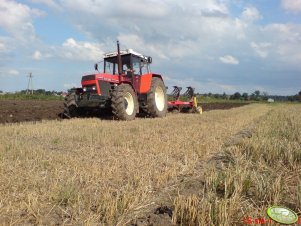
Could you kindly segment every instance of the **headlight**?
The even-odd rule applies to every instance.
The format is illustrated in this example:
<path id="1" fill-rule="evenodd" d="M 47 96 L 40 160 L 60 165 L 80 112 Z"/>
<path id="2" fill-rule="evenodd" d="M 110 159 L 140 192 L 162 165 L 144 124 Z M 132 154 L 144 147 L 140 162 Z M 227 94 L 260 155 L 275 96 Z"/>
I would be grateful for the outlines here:
<path id="1" fill-rule="evenodd" d="M 85 88 L 84 86 L 83 91 L 86 92 L 87 90 L 86 86 Z"/>
<path id="2" fill-rule="evenodd" d="M 96 90 L 96 87 L 94 86 L 93 85 L 92 90 Z"/>

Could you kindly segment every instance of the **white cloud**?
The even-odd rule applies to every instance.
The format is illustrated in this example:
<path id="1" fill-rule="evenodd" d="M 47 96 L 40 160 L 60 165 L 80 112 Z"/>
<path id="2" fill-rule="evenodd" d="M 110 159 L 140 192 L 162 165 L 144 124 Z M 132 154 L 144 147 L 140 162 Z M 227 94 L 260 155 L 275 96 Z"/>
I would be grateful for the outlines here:
<path id="1" fill-rule="evenodd" d="M 36 50 L 32 55 L 32 58 L 35 60 L 41 60 L 42 59 L 42 55 L 40 51 Z"/>
<path id="2" fill-rule="evenodd" d="M 0 0 L 0 26 L 20 42 L 31 41 L 35 40 L 35 30 L 33 24 L 33 17 L 39 17 L 46 14 L 42 11 L 37 9 L 33 9 L 24 4 L 9 0 Z"/>
<path id="3" fill-rule="evenodd" d="M 7 50 L 6 44 L 5 43 L 0 41 L 0 52 L 6 52 Z"/>
<path id="4" fill-rule="evenodd" d="M 79 87 L 79 85 L 77 85 L 74 83 L 66 83 L 62 85 L 64 86 L 63 87 L 68 89 L 76 87 Z"/>
<path id="5" fill-rule="evenodd" d="M 239 87 L 233 85 L 223 84 L 218 84 L 218 85 L 222 91 L 223 90 L 224 92 L 231 93 L 235 93 L 233 92 L 238 91 Z"/>
<path id="6" fill-rule="evenodd" d="M 11 75 L 19 75 L 19 71 L 15 70 L 16 69 L 12 69 L 8 71 L 8 74 Z"/>
<path id="7" fill-rule="evenodd" d="M 301 25 L 291 24 L 271 24 L 264 27 L 261 31 L 266 37 L 274 48 L 270 48 L 271 55 L 275 59 L 282 62 L 287 66 L 301 69 L 301 64 L 300 66 L 301 58 L 301 44 L 300 46 L 301 38 Z"/>
<path id="8" fill-rule="evenodd" d="M 119 38 L 122 48 L 132 48 L 140 52 L 151 56 L 161 62 L 168 60 L 172 61 L 176 58 L 183 58 L 189 56 L 203 56 L 209 53 L 213 56 L 220 55 L 220 49 L 228 48 L 232 48 L 230 45 L 236 41 L 244 40 L 246 37 L 246 30 L 248 21 L 243 21 L 239 18 L 235 18 L 231 17 L 226 1 L 214 0 L 192 0 L 188 3 L 178 0 L 149 0 L 141 1 L 137 0 L 121 1 L 113 0 L 109 2 L 104 0 L 95 1 L 89 0 L 66 0 L 60 2 L 69 19 L 76 28 L 91 39 L 98 40 L 102 45 L 101 49 L 105 52 L 115 50 L 115 40 Z M 64 56 L 71 59 L 72 54 L 68 51 Z"/>
<path id="9" fill-rule="evenodd" d="M 60 5 L 53 0 L 29 0 L 33 3 L 44 4 L 48 6 L 57 10 L 60 10 L 61 9 Z"/>
<path id="10" fill-rule="evenodd" d="M 43 54 L 41 51 L 37 50 L 32 53 L 31 58 L 35 60 L 40 60 L 53 57 L 54 53 L 53 50 L 54 49 L 49 49 L 46 51 L 48 51 L 47 53 L 43 52 Z M 52 51 L 53 53 L 49 53 Z"/>
<path id="11" fill-rule="evenodd" d="M 3 78 L 14 77 L 20 74 L 21 73 L 17 70 L 15 69 L 11 69 L 3 68 L 5 69 L 0 69 L 0 77 Z"/>
<path id="12" fill-rule="evenodd" d="M 168 5 L 168 1 L 161 1 L 155 0 L 149 1 L 131 0 L 125 1 L 113 0 L 109 2 L 105 0 L 100 0 L 96 1 L 92 0 L 65 0 L 60 3 L 66 9 L 78 12 L 82 12 L 92 14 L 99 16 L 107 16 L 108 14 L 112 15 L 112 13 L 115 17 L 124 18 L 130 15 L 131 17 L 142 18 L 140 17 L 146 18 L 144 17 L 150 18 L 165 17 L 170 9 L 169 9 Z"/>
<path id="13" fill-rule="evenodd" d="M 262 58 L 266 58 L 268 56 L 269 52 L 269 48 L 271 47 L 271 43 L 267 43 L 263 42 L 264 43 L 259 43 L 251 42 L 251 46 L 258 56 Z"/>
<path id="14" fill-rule="evenodd" d="M 58 54 L 62 57 L 72 60 L 91 61 L 96 61 L 103 58 L 104 52 L 102 49 L 102 45 L 97 43 L 93 43 L 81 41 L 77 41 L 73 38 L 69 38 L 61 45 L 63 46 L 58 49 Z"/>
<path id="15" fill-rule="evenodd" d="M 247 7 L 247 9 L 246 7 L 242 13 L 242 19 L 246 21 L 253 22 L 258 20 L 262 18 L 262 16 L 258 10 L 257 8 L 253 7 Z"/>
<path id="16" fill-rule="evenodd" d="M 150 43 L 146 42 L 143 38 L 138 35 L 134 34 L 120 34 L 117 38 L 122 44 L 122 45 L 128 47 L 126 48 L 131 48 L 143 54 L 150 55 L 154 57 L 158 57 L 162 59 L 168 59 L 167 55 L 163 52 L 161 46 L 158 46 L 160 45 L 154 43 Z"/>
<path id="17" fill-rule="evenodd" d="M 296 13 L 300 13 L 301 11 L 301 0 L 282 0 L 282 2 L 281 3 L 283 8 L 288 11 Z"/>
<path id="18" fill-rule="evenodd" d="M 237 65 L 239 64 L 239 60 L 236 58 L 230 55 L 227 55 L 219 58 L 222 63 L 227 64 Z"/>
<path id="19" fill-rule="evenodd" d="M 0 57 L 13 52 L 17 47 L 14 41 L 14 39 L 7 37 L 0 36 Z"/>
<path id="20" fill-rule="evenodd" d="M 91 33 L 95 36 L 102 37 L 101 29 L 94 29 L 101 24 L 95 21 L 101 21 L 102 28 L 109 28 L 110 30 L 121 31 L 121 33 L 131 33 L 139 31 L 140 34 L 152 40 L 160 38 L 168 38 L 173 35 L 182 36 L 193 36 L 202 34 L 209 30 L 215 30 L 217 26 L 220 28 L 225 20 L 229 13 L 226 5 L 217 0 L 205 0 L 201 1 L 195 0 L 191 0 L 188 4 L 182 1 L 176 0 L 167 0 L 163 1 L 155 0 L 144 0 L 146 1 L 135 0 L 123 1 L 113 0 L 109 2 L 102 0 L 98 1 L 86 0 L 65 0 L 62 5 L 71 16 L 74 24 L 85 32 Z M 79 14 L 83 16 L 78 17 Z"/>

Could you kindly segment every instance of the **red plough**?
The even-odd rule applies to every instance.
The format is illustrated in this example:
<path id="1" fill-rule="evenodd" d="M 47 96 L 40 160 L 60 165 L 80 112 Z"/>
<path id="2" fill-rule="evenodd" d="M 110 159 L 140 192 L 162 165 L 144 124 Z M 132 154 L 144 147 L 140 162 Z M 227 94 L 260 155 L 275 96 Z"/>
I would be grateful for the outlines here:
<path id="1" fill-rule="evenodd" d="M 174 100 L 168 101 L 168 110 L 173 112 L 174 111 L 189 113 L 197 113 L 201 114 L 202 112 L 202 108 L 199 106 L 198 106 L 196 97 L 194 93 L 194 88 L 190 87 L 187 87 L 187 89 L 185 93 L 183 95 L 184 98 L 188 99 L 188 101 L 184 101 L 180 100 L 182 87 L 174 86 L 173 87 L 174 89 L 170 95 L 173 99 Z"/>

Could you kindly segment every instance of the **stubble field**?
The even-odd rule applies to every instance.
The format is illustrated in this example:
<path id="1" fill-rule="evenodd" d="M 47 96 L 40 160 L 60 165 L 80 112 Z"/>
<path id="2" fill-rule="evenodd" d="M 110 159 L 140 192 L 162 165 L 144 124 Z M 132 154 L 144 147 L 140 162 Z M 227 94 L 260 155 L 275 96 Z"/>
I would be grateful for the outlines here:
<path id="1" fill-rule="evenodd" d="M 192 114 L 171 114 L 162 119 L 138 119 L 128 122 L 94 119 L 77 119 L 58 121 L 27 122 L 15 124 L 0 124 L 0 225 L 6 225 L 192 225 L 245 225 L 244 220 L 248 217 L 254 219 L 267 218 L 265 212 L 267 207 L 274 204 L 287 206 L 300 214 L 301 208 L 301 165 L 301 105 L 275 105 L 254 104 L 228 110 L 218 110 L 206 112 L 202 115 Z"/>

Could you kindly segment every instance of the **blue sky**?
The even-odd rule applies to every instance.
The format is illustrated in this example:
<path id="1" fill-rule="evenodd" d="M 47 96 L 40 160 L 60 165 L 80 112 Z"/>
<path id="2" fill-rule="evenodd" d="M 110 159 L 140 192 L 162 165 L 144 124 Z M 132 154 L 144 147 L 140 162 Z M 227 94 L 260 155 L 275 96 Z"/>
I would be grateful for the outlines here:
<path id="1" fill-rule="evenodd" d="M 116 39 L 120 40 L 122 49 L 130 48 L 153 57 L 152 71 L 163 75 L 167 85 L 194 86 L 198 92 L 226 93 L 264 91 L 270 94 L 291 95 L 298 93 L 301 89 L 301 0 L 192 0 L 188 1 L 174 0 L 110 0 L 0 0 L 0 90 L 11 91 L 26 89 L 27 83 L 27 75 L 32 71 L 33 77 L 34 89 L 63 90 L 80 85 L 81 76 L 88 73 L 93 73 L 93 64 L 101 59 L 104 53 L 115 50 Z"/>

